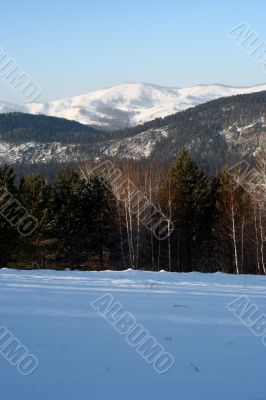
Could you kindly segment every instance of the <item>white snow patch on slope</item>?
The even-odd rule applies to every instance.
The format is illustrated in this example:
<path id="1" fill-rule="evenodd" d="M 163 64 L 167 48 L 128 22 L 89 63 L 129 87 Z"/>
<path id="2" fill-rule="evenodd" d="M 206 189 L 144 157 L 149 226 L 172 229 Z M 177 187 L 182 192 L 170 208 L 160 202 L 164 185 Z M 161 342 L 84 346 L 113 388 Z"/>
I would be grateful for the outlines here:
<path id="1" fill-rule="evenodd" d="M 163 129 L 152 129 L 134 136 L 119 140 L 111 140 L 99 145 L 98 153 L 92 150 L 89 145 L 81 144 L 64 144 L 57 142 L 44 143 L 38 142 L 11 143 L 0 141 L 0 164 L 6 163 L 10 164 L 21 163 L 31 164 L 38 163 L 61 162 L 77 162 L 84 161 L 89 158 L 106 155 L 113 157 L 118 156 L 125 158 L 130 158 L 138 160 L 149 157 L 156 143 L 160 142 L 163 137 L 167 136 L 167 131 Z"/>
<path id="2" fill-rule="evenodd" d="M 131 137 L 126 138 L 121 140 L 116 140 L 110 143 L 110 141 L 107 149 L 102 152 L 109 156 L 115 157 L 116 155 L 123 154 L 123 158 L 127 158 L 139 160 L 143 158 L 148 158 L 150 155 L 156 143 L 161 141 L 162 138 L 167 136 L 168 132 L 164 129 L 151 129 L 144 132 Z"/>
<path id="3" fill-rule="evenodd" d="M 6 162 L 10 164 L 20 163 L 24 163 L 31 164 L 38 163 L 61 162 L 59 163 L 74 161 L 83 161 L 85 156 L 85 152 L 84 151 L 85 147 L 73 144 L 64 144 L 56 142 L 49 143 L 29 142 L 17 144 L 12 144 L 5 142 L 0 142 L 0 163 L 2 164 Z"/>

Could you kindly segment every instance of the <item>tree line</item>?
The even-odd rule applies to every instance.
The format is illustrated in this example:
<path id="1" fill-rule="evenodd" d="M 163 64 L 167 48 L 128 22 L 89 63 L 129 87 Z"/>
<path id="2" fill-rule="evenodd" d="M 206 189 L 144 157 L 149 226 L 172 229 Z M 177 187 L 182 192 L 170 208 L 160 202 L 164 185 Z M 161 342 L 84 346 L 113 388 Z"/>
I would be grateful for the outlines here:
<path id="1" fill-rule="evenodd" d="M 118 196 L 113 182 L 107 184 L 104 177 L 95 173 L 95 164 L 87 162 L 79 168 L 66 168 L 59 172 L 54 182 L 33 173 L 17 180 L 13 171 L 9 166 L 0 167 L 0 239 L 1 246 L 0 265 L 21 268 L 117 269 L 116 270 L 129 268 L 183 272 L 191 271 L 266 274 L 265 249 L 266 213 L 261 200 L 257 201 L 258 188 L 265 191 L 266 175 L 266 155 L 258 155 L 256 167 L 261 179 L 244 186 L 239 172 L 239 179 L 233 176 L 225 166 L 216 177 L 209 176 L 200 168 L 187 151 L 183 150 L 170 167 L 159 161 L 154 161 L 144 164 L 130 160 L 116 161 L 116 167 L 121 173 L 121 178 L 127 178 L 173 225 L 174 229 L 163 241 L 143 224 L 139 215 L 130 203 L 130 195 L 127 202 L 121 200 L 122 196 Z M 30 236 L 21 236 L 16 229 L 16 219 L 21 217 L 16 211 L 18 201 L 38 222 L 37 228 Z M 3 194 L 6 190 L 13 195 L 14 202 L 4 208 Z M 128 191 L 131 189 L 124 186 L 118 190 Z M 150 216 L 156 222 L 157 215 Z"/>

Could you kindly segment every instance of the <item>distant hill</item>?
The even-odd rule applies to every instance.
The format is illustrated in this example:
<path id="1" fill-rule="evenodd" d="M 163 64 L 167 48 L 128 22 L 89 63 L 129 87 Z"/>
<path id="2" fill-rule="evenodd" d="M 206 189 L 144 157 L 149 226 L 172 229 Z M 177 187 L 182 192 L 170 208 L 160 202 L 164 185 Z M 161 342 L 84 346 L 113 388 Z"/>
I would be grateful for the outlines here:
<path id="1" fill-rule="evenodd" d="M 0 114 L 0 141 L 4 141 L 10 143 L 33 141 L 44 143 L 50 142 L 73 143 L 89 143 L 106 138 L 106 133 L 87 126 L 74 121 L 70 121 L 62 118 L 50 117 L 43 115 L 36 115 L 14 112 L 10 113 Z"/>
<path id="2" fill-rule="evenodd" d="M 252 159 L 254 153 L 266 145 L 266 91 L 245 95 L 233 96 L 212 101 L 162 119 L 157 119 L 137 127 L 113 133 L 113 140 L 106 142 L 101 152 L 108 156 L 123 158 L 130 158 L 141 159 L 145 158 L 160 159 L 170 162 L 174 160 L 182 147 L 186 147 L 198 162 L 212 169 L 216 166 L 220 167 L 226 163 L 231 163 L 236 159 L 243 158 Z"/>

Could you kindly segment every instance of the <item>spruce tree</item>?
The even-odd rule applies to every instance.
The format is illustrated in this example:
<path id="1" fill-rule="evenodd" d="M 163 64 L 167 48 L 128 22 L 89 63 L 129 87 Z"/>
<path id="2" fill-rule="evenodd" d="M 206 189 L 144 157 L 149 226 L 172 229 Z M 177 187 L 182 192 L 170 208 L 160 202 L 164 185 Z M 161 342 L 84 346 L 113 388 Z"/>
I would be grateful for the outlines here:
<path id="1" fill-rule="evenodd" d="M 18 238 L 18 233 L 15 227 L 11 227 L 13 226 L 4 218 L 0 211 L 0 260 L 1 266 L 6 266 L 9 261 L 11 261 L 13 252 Z M 13 169 L 7 166 L 2 166 L 4 167 L 0 167 L 0 208 L 6 204 L 6 199 L 5 194 L 7 190 L 10 193 L 14 196 L 16 195 L 15 180 L 15 175 Z"/>
<path id="2" fill-rule="evenodd" d="M 173 250 L 174 254 L 173 259 L 176 260 L 176 270 L 188 271 L 202 269 L 208 270 L 209 264 L 207 257 L 210 253 L 212 238 L 213 210 L 213 202 L 211 186 L 209 181 L 205 174 L 200 170 L 187 151 L 183 149 L 170 171 L 170 179 L 171 191 L 173 198 L 173 218 L 175 229 L 172 239 L 175 243 Z"/>

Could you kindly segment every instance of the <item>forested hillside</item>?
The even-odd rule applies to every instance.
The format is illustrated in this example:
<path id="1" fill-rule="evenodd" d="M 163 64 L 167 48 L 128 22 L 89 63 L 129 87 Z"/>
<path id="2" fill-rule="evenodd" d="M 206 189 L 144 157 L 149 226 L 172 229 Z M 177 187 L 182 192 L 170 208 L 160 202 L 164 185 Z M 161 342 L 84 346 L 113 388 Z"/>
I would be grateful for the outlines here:
<path id="1" fill-rule="evenodd" d="M 257 93 L 228 97 L 215 100 L 175 114 L 162 119 L 157 119 L 130 129 L 111 132 L 101 132 L 73 121 L 39 115 L 17 114 L 18 113 L 0 115 L 0 162 L 6 162 L 10 164 L 19 164 L 23 167 L 30 164 L 69 163 L 107 158 L 145 160 L 160 160 L 167 163 L 172 163 L 182 149 L 186 148 L 197 162 L 209 173 L 217 174 L 224 164 L 230 165 L 237 160 L 246 159 L 253 163 L 255 153 L 266 146 L 266 91 Z"/>
<path id="2" fill-rule="evenodd" d="M 253 94 L 234 96 L 211 101 L 188 110 L 174 114 L 163 119 L 157 119 L 137 127 L 113 133 L 113 141 L 105 147 L 106 154 L 118 157 L 134 158 L 134 154 L 137 159 L 145 158 L 145 152 L 149 159 L 159 159 L 170 162 L 174 160 L 182 148 L 186 147 L 197 161 L 210 172 L 215 173 L 225 164 L 230 164 L 236 160 L 244 157 L 252 161 L 254 152 L 266 145 L 266 91 Z"/>
<path id="3" fill-rule="evenodd" d="M 34 115 L 22 113 L 8 113 L 4 114 L 0 114 L 0 141 L 11 143 L 34 141 L 45 143 L 53 142 L 68 143 L 91 143 L 95 141 L 99 141 L 106 137 L 105 133 L 74 121 L 70 121 L 62 118 L 50 117 L 43 115 Z"/>

